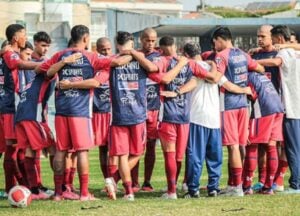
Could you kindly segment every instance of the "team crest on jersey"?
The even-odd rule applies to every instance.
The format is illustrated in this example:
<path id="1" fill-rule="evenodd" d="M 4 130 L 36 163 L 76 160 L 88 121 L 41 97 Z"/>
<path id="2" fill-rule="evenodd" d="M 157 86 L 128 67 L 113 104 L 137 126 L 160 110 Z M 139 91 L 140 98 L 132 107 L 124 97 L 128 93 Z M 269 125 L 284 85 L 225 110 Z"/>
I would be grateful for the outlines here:
<path id="1" fill-rule="evenodd" d="M 125 97 L 120 98 L 121 101 L 123 105 L 133 105 L 137 104 L 137 102 L 135 98 L 135 94 L 130 92 L 128 92 L 123 96 Z"/>
<path id="2" fill-rule="evenodd" d="M 146 90 L 147 96 L 147 98 L 154 98 L 158 97 L 157 91 L 155 86 L 148 86 Z"/>
<path id="3" fill-rule="evenodd" d="M 221 57 L 217 57 L 216 56 L 215 61 L 218 67 L 220 65 L 222 61 Z"/>
<path id="4" fill-rule="evenodd" d="M 14 53 L 10 56 L 11 61 L 12 60 L 16 60 L 19 59 L 19 58 L 18 54 Z"/>

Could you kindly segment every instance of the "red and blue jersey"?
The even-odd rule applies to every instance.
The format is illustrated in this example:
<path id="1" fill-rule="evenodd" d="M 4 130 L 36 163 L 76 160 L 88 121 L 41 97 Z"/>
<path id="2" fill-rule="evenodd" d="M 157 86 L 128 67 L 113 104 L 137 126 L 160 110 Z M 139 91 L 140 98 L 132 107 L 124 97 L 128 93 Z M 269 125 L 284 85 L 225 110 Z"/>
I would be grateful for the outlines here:
<path id="1" fill-rule="evenodd" d="M 184 124 L 189 123 L 190 117 L 190 100 L 191 94 L 187 93 L 181 95 L 174 98 L 164 98 L 162 106 L 163 106 L 163 111 L 159 114 L 163 116 L 159 118 L 164 122 L 167 122 L 179 124 Z M 169 91 L 174 91 L 178 88 L 187 83 L 192 77 L 194 75 L 202 79 L 206 77 L 207 72 L 198 65 L 195 61 L 191 61 L 185 66 L 181 70 L 174 80 L 169 83 L 164 85 L 164 90 Z M 179 60 L 175 57 L 166 57 L 162 59 L 165 65 L 168 65 L 164 71 L 167 72 L 176 66 Z"/>
<path id="2" fill-rule="evenodd" d="M 160 97 L 159 93 L 160 91 L 160 87 L 159 83 L 150 78 L 147 78 L 147 83 L 146 81 L 147 88 L 146 93 L 147 91 L 147 110 L 159 110 L 160 108 Z M 145 56 L 146 58 L 152 62 L 155 62 L 157 58 L 159 58 L 161 54 L 157 51 L 155 51 Z"/>
<path id="3" fill-rule="evenodd" d="M 3 100 L 2 99 L 2 98 L 5 94 L 5 92 L 3 88 L 4 88 L 4 68 L 3 70 L 4 66 L 4 61 L 2 57 L 0 55 L 0 102 Z M 0 104 L 0 108 L 1 107 L 1 103 Z M 0 109 L 1 111 L 1 108 Z"/>
<path id="4" fill-rule="evenodd" d="M 72 82 L 78 81 L 82 81 L 88 79 L 94 78 L 102 84 L 105 82 L 101 79 L 108 79 L 110 65 L 111 59 L 103 59 L 99 58 L 97 54 L 71 48 L 72 49 L 67 49 L 57 53 L 49 60 L 45 62 L 41 65 L 41 70 L 46 71 L 54 64 L 73 54 L 77 52 L 82 52 L 82 57 L 75 62 L 71 64 L 67 64 L 57 73 L 59 81 L 64 80 L 68 80 Z M 75 117 L 83 117 L 92 118 L 93 93 L 93 89 L 79 89 L 73 88 L 65 90 L 58 89 L 55 95 L 55 101 L 56 115 Z M 99 71 L 100 70 L 106 71 L 102 77 L 95 75 L 95 71 Z"/>
<path id="5" fill-rule="evenodd" d="M 246 87 L 248 83 L 248 71 L 253 71 L 257 68 L 257 63 L 247 54 L 241 50 L 237 48 L 228 48 L 216 54 L 216 58 L 215 59 L 217 66 L 218 71 L 224 74 L 227 79 L 231 82 L 241 87 Z M 238 94 L 232 93 L 228 91 L 221 87 L 220 94 L 220 105 L 221 111 L 228 110 L 238 109 L 243 108 L 248 106 L 246 94 Z"/>
<path id="6" fill-rule="evenodd" d="M 111 70 L 109 82 L 111 94 L 112 108 L 112 125 L 133 125 L 141 123 L 146 120 L 146 110 L 147 106 L 146 91 L 146 82 L 147 76 L 146 72 L 140 65 L 137 61 L 134 60 L 129 63 L 125 65 L 113 68 Z"/>
<path id="7" fill-rule="evenodd" d="M 265 73 L 269 79 L 270 79 L 274 86 L 276 90 L 280 95 L 281 93 L 281 81 L 279 69 L 278 67 L 265 67 Z M 274 50 L 274 51 L 267 52 L 261 51 L 257 53 L 255 53 L 252 57 L 252 58 L 257 60 L 262 59 L 267 59 L 274 58 L 276 57 L 278 52 Z"/>
<path id="8" fill-rule="evenodd" d="M 46 122 L 46 117 L 44 111 L 47 104 L 49 98 L 55 89 L 53 88 L 55 80 L 50 80 L 46 78 L 44 73 L 40 74 L 36 74 L 33 70 L 30 71 L 20 70 L 18 71 L 19 83 L 19 89 L 18 93 L 19 97 L 16 114 L 15 117 L 15 121 L 18 122 L 25 120 L 29 120 L 41 122 Z"/>
<path id="9" fill-rule="evenodd" d="M 15 113 L 15 93 L 18 92 L 18 73 L 17 66 L 20 61 L 21 61 L 18 53 L 10 51 L 8 51 L 3 54 L 3 59 L 4 61 L 2 65 L 2 70 L 4 77 L 1 79 L 3 79 L 2 90 L 2 94 L 0 98 L 0 113 L 4 114 L 9 113 Z"/>
<path id="10" fill-rule="evenodd" d="M 201 56 L 203 60 L 204 61 L 209 60 L 214 61 L 216 56 L 216 52 L 212 51 L 205 51 L 207 52 L 203 52 L 201 55 Z"/>
<path id="11" fill-rule="evenodd" d="M 248 76 L 248 84 L 251 88 L 252 92 L 251 103 L 252 107 L 251 118 L 258 118 L 266 116 L 277 113 L 283 113 L 284 111 L 283 105 L 282 105 L 280 96 L 278 94 L 274 86 L 270 80 L 267 76 L 259 73 L 254 72 L 250 72 Z"/>
<path id="12" fill-rule="evenodd" d="M 93 112 L 96 113 L 106 113 L 110 112 L 111 108 L 109 83 L 108 81 L 104 83 L 97 88 L 94 89 L 93 106 Z M 101 55 L 99 55 L 99 58 L 108 58 L 108 57 Z M 101 71 L 97 72 L 100 73 L 101 73 Z"/>

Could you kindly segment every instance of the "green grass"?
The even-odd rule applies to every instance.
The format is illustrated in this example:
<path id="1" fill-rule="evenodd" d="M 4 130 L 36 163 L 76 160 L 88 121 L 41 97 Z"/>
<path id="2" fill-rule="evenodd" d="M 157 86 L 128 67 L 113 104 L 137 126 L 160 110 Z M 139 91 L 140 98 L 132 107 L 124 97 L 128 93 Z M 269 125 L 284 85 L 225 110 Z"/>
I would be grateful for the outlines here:
<path id="1" fill-rule="evenodd" d="M 34 201 L 28 208 L 22 209 L 11 208 L 8 204 L 7 200 L 0 200 L 0 215 L 23 215 L 21 216 L 49 215 L 53 216 L 60 215 L 84 215 L 88 216 L 93 215 L 144 215 L 158 216 L 173 215 L 182 215 L 186 216 L 193 215 L 283 215 L 300 215 L 300 195 L 282 195 L 268 196 L 258 195 L 248 196 L 241 198 L 205 198 L 205 191 L 200 192 L 202 196 L 200 199 L 190 200 L 179 199 L 175 201 L 162 200 L 159 198 L 162 193 L 158 191 L 165 186 L 166 183 L 163 166 L 163 159 L 160 148 L 157 146 L 157 160 L 153 177 L 153 184 L 157 192 L 149 193 L 137 193 L 135 202 L 126 202 L 121 199 L 122 193 L 118 194 L 118 200 L 114 202 L 107 199 L 104 193 L 101 193 L 100 190 L 103 186 L 103 179 L 100 173 L 97 150 L 90 151 L 90 167 L 91 171 L 90 184 L 90 190 L 101 200 L 84 203 L 77 201 L 64 201 L 60 202 L 46 201 Z M 47 159 L 42 159 L 43 183 L 53 189 L 52 173 L 49 168 Z M 223 188 L 226 184 L 227 175 L 226 168 L 226 153 L 224 159 L 223 174 L 221 182 Z M 202 185 L 205 185 L 207 181 L 207 173 L 204 171 L 202 179 Z M 3 187 L 3 169 L 0 170 L 1 182 L 0 188 Z M 143 171 L 142 165 L 140 168 L 140 181 L 142 181 Z M 76 185 L 78 188 L 78 179 L 75 178 Z M 180 183 L 183 176 L 181 175 Z"/>

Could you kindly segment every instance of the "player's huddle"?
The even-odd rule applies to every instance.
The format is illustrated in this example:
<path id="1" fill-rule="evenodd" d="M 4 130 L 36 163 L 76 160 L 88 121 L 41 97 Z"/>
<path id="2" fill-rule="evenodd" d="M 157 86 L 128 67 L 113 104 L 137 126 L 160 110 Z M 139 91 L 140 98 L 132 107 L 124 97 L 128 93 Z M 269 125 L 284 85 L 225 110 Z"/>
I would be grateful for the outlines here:
<path id="1" fill-rule="evenodd" d="M 178 57 L 174 39 L 168 35 L 159 39 L 159 48 L 156 47 L 157 35 L 154 29 L 146 28 L 141 34 L 140 38 L 142 46 L 140 50 L 134 50 L 134 37 L 129 32 L 118 32 L 115 39 L 118 54 L 113 55 L 110 41 L 106 38 L 100 38 L 97 42 L 97 54 L 86 50 L 89 44 L 89 29 L 85 26 L 79 25 L 72 27 L 69 47 L 55 54 L 49 60 L 44 57 L 52 40 L 46 32 L 39 32 L 34 35 L 34 47 L 27 41 L 25 28 L 18 24 L 12 24 L 6 28 L 7 43 L 2 44 L 0 63 L 0 150 L 4 155 L 5 189 L 7 193 L 16 184 L 24 185 L 31 190 L 32 198 L 37 200 L 51 198 L 56 201 L 65 199 L 87 201 L 97 199 L 88 191 L 89 173 L 88 149 L 99 146 L 100 165 L 105 181 L 105 189 L 110 199 L 116 200 L 117 183 L 121 179 L 125 190 L 124 200 L 134 201 L 134 193 L 140 190 L 152 192 L 151 178 L 154 167 L 156 141 L 159 137 L 165 161 L 167 188 L 161 198 L 168 199 L 177 199 L 176 187 L 183 160 L 186 155 L 186 166 L 184 183 L 186 191 L 185 198 L 199 198 L 199 181 L 205 159 L 209 178 L 207 186 L 208 196 L 242 196 L 257 191 L 263 194 L 272 194 L 276 191 L 283 191 L 283 177 L 289 165 L 291 170 L 290 187 L 286 193 L 300 193 L 300 78 L 300 55 L 292 48 L 299 49 L 298 45 L 290 45 L 291 31 L 285 26 L 262 26 L 257 33 L 260 48 L 252 50 L 252 58 L 246 53 L 232 45 L 232 35 L 227 27 L 216 27 L 211 39 L 213 50 L 202 54 L 195 43 L 186 43 L 182 49 L 182 56 Z M 50 165 L 54 173 L 55 190 L 52 191 L 42 185 L 39 160 L 41 151 L 49 154 Z M 228 187 L 221 191 L 219 185 L 222 163 L 222 144 L 228 148 Z M 56 140 L 52 135 L 47 119 L 48 100 L 55 90 L 55 122 Z M 144 181 L 141 189 L 138 180 L 139 160 L 145 151 Z M 80 189 L 79 195 L 72 184 L 77 167 L 79 175 Z M 259 159 L 259 183 L 252 186 L 252 180 Z M 277 53 L 272 44 L 272 39 L 276 49 L 282 49 Z"/>

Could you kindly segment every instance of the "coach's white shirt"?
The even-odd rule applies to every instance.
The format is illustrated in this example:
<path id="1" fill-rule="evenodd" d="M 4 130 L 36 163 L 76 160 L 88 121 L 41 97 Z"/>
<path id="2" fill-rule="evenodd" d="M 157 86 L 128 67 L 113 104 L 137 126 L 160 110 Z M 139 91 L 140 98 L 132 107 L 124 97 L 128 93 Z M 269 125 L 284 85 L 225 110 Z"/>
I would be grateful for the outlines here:
<path id="1" fill-rule="evenodd" d="M 283 104 L 284 104 L 286 115 L 287 118 L 296 119 L 300 119 L 300 52 L 298 52 L 293 49 L 283 49 L 278 52 L 277 57 L 280 57 L 282 60 L 282 65 L 278 68 L 280 68 L 280 73 L 282 81 Z"/>
<path id="2" fill-rule="evenodd" d="M 197 81 L 197 87 L 192 91 L 191 96 L 191 105 L 190 118 L 190 122 L 205 127 L 213 129 L 220 129 L 220 114 L 219 93 L 218 84 L 211 84 L 201 79 L 195 78 Z M 198 64 L 208 71 L 210 70 L 210 66 L 205 62 L 199 61 Z"/>

